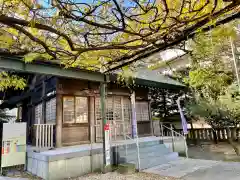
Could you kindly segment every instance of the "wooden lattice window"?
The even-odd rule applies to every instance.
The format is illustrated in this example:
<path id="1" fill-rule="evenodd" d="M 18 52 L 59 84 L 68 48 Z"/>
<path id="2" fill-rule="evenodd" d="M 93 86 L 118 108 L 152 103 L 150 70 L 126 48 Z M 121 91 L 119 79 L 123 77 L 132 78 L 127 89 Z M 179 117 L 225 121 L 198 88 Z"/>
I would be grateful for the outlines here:
<path id="1" fill-rule="evenodd" d="M 144 101 L 138 101 L 140 102 L 136 102 L 136 113 L 137 121 L 149 121 L 149 111 L 148 102 Z"/>
<path id="2" fill-rule="evenodd" d="M 76 123 L 88 123 L 88 98 L 86 97 L 75 97 L 75 111 L 76 119 Z"/>
<path id="3" fill-rule="evenodd" d="M 41 124 L 42 122 L 42 103 L 41 103 L 35 106 L 35 124 Z"/>
<path id="4" fill-rule="evenodd" d="M 107 97 L 106 102 L 106 119 L 112 121 L 114 118 L 114 112 L 113 105 L 114 107 L 113 97 Z"/>
<path id="5" fill-rule="evenodd" d="M 74 123 L 75 121 L 74 105 L 74 97 L 63 97 L 63 122 L 66 123 Z"/>
<path id="6" fill-rule="evenodd" d="M 46 102 L 46 123 L 49 124 L 55 124 L 56 122 L 56 98 L 53 98 L 49 100 Z"/>
<path id="7" fill-rule="evenodd" d="M 122 100 L 120 100 L 124 97 L 118 96 L 114 96 L 113 98 L 113 102 L 114 106 L 113 104 L 114 110 L 114 120 L 117 121 L 121 121 L 123 120 L 122 115 Z"/>
<path id="8" fill-rule="evenodd" d="M 66 123 L 88 123 L 88 98 L 86 97 L 80 97 L 67 96 L 63 97 L 63 122 Z"/>
<path id="9" fill-rule="evenodd" d="M 131 119 L 131 115 L 132 111 L 131 110 L 131 106 L 130 99 L 126 97 L 124 97 L 123 100 L 123 105 L 124 117 L 124 121 L 129 121 L 130 123 Z"/>
<path id="10" fill-rule="evenodd" d="M 100 99 L 101 98 L 97 97 L 95 99 L 95 117 L 97 121 L 101 121 L 102 117 L 101 119 L 101 110 Z"/>

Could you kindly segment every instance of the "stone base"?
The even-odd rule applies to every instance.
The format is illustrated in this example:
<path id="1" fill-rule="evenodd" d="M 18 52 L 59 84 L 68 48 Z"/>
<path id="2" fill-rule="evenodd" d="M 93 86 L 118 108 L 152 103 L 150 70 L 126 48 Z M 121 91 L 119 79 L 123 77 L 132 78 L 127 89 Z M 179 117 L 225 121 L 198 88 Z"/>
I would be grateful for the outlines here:
<path id="1" fill-rule="evenodd" d="M 135 164 L 129 163 L 124 163 L 126 164 L 122 164 L 118 165 L 118 170 L 117 171 L 121 174 L 132 174 L 136 172 L 136 168 Z"/>

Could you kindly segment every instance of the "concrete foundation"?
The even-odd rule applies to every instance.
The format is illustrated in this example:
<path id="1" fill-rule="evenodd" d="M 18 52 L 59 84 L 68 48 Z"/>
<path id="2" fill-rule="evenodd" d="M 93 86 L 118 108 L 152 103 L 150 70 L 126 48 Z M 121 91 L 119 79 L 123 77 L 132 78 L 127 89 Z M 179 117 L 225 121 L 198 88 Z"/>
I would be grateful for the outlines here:
<path id="1" fill-rule="evenodd" d="M 33 174 L 46 180 L 56 180 L 81 176 L 88 173 L 101 170 L 103 166 L 103 151 L 102 144 L 94 144 L 90 145 L 88 144 L 86 145 L 82 145 L 74 146 L 59 148 L 51 150 L 36 152 L 31 148 L 28 148 L 27 157 L 27 171 Z M 140 148 L 145 146 L 150 145 L 157 141 L 161 141 L 160 137 L 144 137 L 139 139 Z M 136 142 L 133 140 L 124 140 L 120 141 L 117 141 L 111 144 L 112 150 L 116 149 L 116 146 L 120 147 L 126 145 L 129 147 L 133 146 Z M 159 154 L 161 157 L 161 152 Z"/>

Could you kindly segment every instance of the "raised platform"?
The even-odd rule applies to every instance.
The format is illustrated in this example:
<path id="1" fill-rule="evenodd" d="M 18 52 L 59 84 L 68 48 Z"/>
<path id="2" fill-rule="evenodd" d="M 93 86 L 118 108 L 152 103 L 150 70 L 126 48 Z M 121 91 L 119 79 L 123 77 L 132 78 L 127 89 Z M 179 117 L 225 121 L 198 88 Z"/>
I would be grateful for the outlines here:
<path id="1" fill-rule="evenodd" d="M 58 148 L 51 150 L 38 152 L 34 152 L 34 149 L 29 147 L 27 154 L 28 159 L 27 166 L 27 170 L 33 174 L 38 176 L 44 179 L 48 179 L 52 180 L 57 179 L 61 179 L 80 176 L 88 173 L 100 170 L 103 166 L 103 152 L 102 143 L 95 143 L 91 145 L 90 144 L 73 146 Z M 121 149 L 126 153 L 128 157 L 125 156 L 126 159 L 133 158 L 132 154 L 136 153 L 136 140 L 122 140 L 116 141 L 111 143 L 112 152 L 116 152 L 116 148 Z M 163 143 L 160 137 L 150 136 L 152 137 L 147 137 L 139 138 L 140 155 L 141 157 L 141 153 L 151 153 L 146 149 Z M 115 160 L 112 153 L 112 164 Z M 159 150 L 159 156 L 163 153 Z M 134 159 L 129 159 L 134 163 Z"/>

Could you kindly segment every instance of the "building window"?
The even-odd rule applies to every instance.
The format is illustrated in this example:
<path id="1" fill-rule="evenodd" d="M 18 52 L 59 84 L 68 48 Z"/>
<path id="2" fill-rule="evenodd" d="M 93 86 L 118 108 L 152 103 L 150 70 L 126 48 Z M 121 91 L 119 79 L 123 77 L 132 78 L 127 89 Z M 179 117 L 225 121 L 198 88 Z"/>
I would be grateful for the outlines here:
<path id="1" fill-rule="evenodd" d="M 42 103 L 41 103 L 35 106 L 35 124 L 41 124 L 42 122 Z"/>
<path id="2" fill-rule="evenodd" d="M 137 121 L 149 121 L 149 111 L 148 102 L 144 101 L 140 101 L 142 102 L 136 102 L 136 113 Z"/>
<path id="3" fill-rule="evenodd" d="M 65 96 L 67 97 L 63 97 L 63 122 L 66 123 L 88 123 L 88 98 L 86 97 L 81 97 Z"/>
<path id="4" fill-rule="evenodd" d="M 75 97 L 75 109 L 76 119 L 76 123 L 88 123 L 88 98 L 86 97 Z"/>
<path id="5" fill-rule="evenodd" d="M 112 120 L 120 122 L 121 121 L 130 121 L 131 112 L 131 108 L 130 101 L 128 97 L 120 96 L 110 96 L 106 98 L 106 119 L 112 121 Z M 97 97 L 95 100 L 95 115 L 97 120 L 101 121 L 101 111 L 100 98 Z M 122 117 L 123 115 L 124 117 L 124 118 Z"/>
<path id="6" fill-rule="evenodd" d="M 46 102 L 46 123 L 49 124 L 55 124 L 56 122 L 56 98 L 53 98 L 49 100 Z"/>

